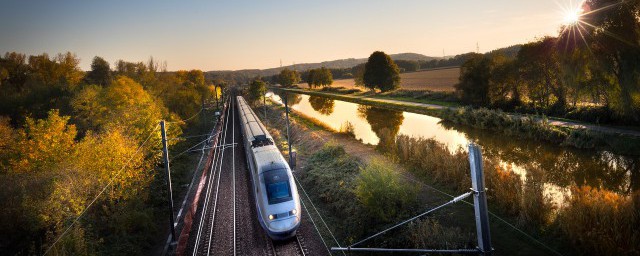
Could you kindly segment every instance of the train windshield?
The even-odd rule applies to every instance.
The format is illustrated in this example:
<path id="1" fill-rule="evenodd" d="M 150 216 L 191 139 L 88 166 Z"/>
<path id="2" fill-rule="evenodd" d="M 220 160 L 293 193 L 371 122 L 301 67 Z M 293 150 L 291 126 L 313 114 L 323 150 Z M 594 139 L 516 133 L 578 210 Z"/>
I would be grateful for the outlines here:
<path id="1" fill-rule="evenodd" d="M 267 171 L 263 174 L 267 191 L 268 203 L 271 204 L 275 204 L 284 202 L 292 200 L 291 189 L 289 183 L 289 178 L 287 174 L 286 169 L 279 169 L 277 170 L 273 170 Z"/>

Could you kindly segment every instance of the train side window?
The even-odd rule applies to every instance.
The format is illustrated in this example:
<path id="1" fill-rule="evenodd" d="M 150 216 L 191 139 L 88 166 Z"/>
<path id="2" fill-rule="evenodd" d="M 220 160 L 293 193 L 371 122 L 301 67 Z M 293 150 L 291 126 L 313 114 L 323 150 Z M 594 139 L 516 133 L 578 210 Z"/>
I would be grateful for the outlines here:
<path id="1" fill-rule="evenodd" d="M 289 201 L 293 199 L 292 197 L 290 185 L 289 178 L 287 174 L 286 169 L 278 169 L 274 170 L 267 171 L 263 173 L 266 190 L 269 204 L 275 204 L 284 202 Z"/>

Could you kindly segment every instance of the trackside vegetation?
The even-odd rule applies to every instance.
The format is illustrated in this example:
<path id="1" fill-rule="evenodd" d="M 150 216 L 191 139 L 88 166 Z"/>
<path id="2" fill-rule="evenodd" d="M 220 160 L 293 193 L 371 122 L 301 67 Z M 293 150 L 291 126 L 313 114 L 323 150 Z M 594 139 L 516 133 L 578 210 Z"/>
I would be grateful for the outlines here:
<path id="1" fill-rule="evenodd" d="M 200 70 L 166 72 L 160 63 L 151 58 L 148 62 L 130 62 L 119 60 L 113 69 L 103 58 L 95 57 L 89 72 L 83 72 L 78 68 L 79 59 L 71 52 L 50 57 L 46 54 L 31 56 L 13 52 L 0 57 L 0 128 L 0 217 L 0 252 L 9 255 L 41 255 L 47 252 L 52 255 L 139 255 L 151 253 L 161 242 L 167 228 L 166 211 L 166 188 L 163 170 L 160 166 L 161 146 L 158 126 L 159 120 L 166 120 L 171 155 L 187 148 L 204 138 L 177 139 L 183 135 L 204 134 L 212 128 L 212 119 L 202 120 L 208 111 L 201 113 L 202 103 L 218 97 L 218 90 L 206 82 Z M 181 185 L 188 182 L 189 173 L 195 166 L 191 157 L 183 157 L 172 160 L 173 182 Z M 180 195 L 183 186 L 174 186 L 174 196 Z"/>

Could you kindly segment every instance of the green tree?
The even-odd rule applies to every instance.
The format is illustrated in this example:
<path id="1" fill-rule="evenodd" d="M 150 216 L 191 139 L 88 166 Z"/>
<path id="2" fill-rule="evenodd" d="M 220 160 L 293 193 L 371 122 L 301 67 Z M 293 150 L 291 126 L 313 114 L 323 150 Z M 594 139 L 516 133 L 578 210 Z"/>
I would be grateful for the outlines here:
<path id="1" fill-rule="evenodd" d="M 331 85 L 333 82 L 333 77 L 330 69 L 324 68 L 326 67 L 321 67 L 319 70 L 319 84 L 325 87 L 331 86 Z"/>
<path id="2" fill-rule="evenodd" d="M 480 54 L 476 54 L 465 62 L 461 67 L 459 83 L 454 86 L 458 95 L 463 102 L 476 105 L 483 106 L 489 104 L 489 80 L 492 68 L 491 65 L 491 60 Z"/>
<path id="3" fill-rule="evenodd" d="M 640 1 L 636 0 L 625 1 L 609 0 L 587 0 L 583 7 L 594 11 L 588 11 L 582 18 L 591 25 L 584 27 L 592 37 L 592 48 L 599 61 L 607 64 L 602 66 L 606 72 L 614 75 L 619 91 L 616 97 L 620 100 L 612 106 L 623 116 L 629 118 L 636 122 L 640 121 L 640 21 L 639 17 L 640 9 Z"/>
<path id="4" fill-rule="evenodd" d="M 266 91 L 266 85 L 262 80 L 256 79 L 251 82 L 249 88 L 249 96 L 250 102 L 254 102 L 260 100 L 265 95 Z"/>
<path id="5" fill-rule="evenodd" d="M 379 89 L 384 92 L 399 88 L 400 82 L 399 69 L 390 56 L 381 51 L 376 51 L 370 55 L 366 64 L 363 77 L 364 86 L 372 90 Z"/>
<path id="6" fill-rule="evenodd" d="M 104 86 L 108 85 L 111 81 L 112 77 L 111 76 L 111 71 L 110 64 L 106 60 L 96 55 L 93 59 L 91 66 L 91 71 L 88 72 L 86 76 L 87 83 L 92 84 L 101 85 L 99 86 Z"/>
<path id="7" fill-rule="evenodd" d="M 317 86 L 318 84 L 318 70 L 316 69 L 312 69 L 308 70 L 306 79 L 308 84 L 309 88 L 313 88 Z"/>
<path id="8" fill-rule="evenodd" d="M 300 75 L 297 71 L 293 70 L 288 70 L 290 69 L 284 68 L 280 73 L 278 77 L 278 81 L 282 86 L 289 87 L 297 84 L 301 81 Z"/>

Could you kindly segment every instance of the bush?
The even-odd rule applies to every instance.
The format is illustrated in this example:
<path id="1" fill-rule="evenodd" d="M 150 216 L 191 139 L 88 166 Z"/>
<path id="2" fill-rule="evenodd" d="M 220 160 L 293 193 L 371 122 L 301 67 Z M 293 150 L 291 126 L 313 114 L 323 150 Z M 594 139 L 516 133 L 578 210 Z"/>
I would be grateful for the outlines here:
<path id="1" fill-rule="evenodd" d="M 402 181 L 399 173 L 395 171 L 387 164 L 378 159 L 370 162 L 365 168 L 361 168 L 361 173 L 356 182 L 355 193 L 359 201 L 375 220 L 387 222 L 400 216 L 406 216 L 410 209 L 416 206 L 417 199 L 416 197 L 418 188 Z"/>

